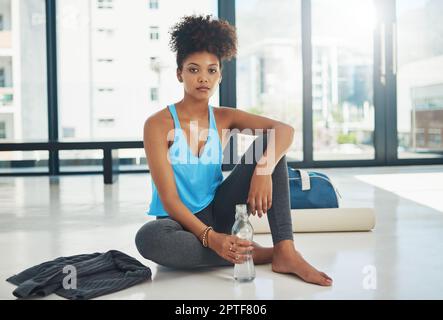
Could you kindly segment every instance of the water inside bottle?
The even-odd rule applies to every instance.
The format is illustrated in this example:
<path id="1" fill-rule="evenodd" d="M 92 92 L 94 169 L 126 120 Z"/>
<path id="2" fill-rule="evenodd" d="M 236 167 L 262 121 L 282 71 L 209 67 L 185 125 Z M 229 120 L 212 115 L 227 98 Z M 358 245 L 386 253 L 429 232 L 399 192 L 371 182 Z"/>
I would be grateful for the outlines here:
<path id="1" fill-rule="evenodd" d="M 251 255 L 244 263 L 240 264 L 236 264 L 234 268 L 234 278 L 236 281 L 243 282 L 249 282 L 254 280 L 255 278 L 255 269 L 252 257 Z"/>
<path id="2" fill-rule="evenodd" d="M 245 205 L 236 205 L 236 220 L 232 229 L 232 234 L 235 235 L 241 239 L 252 241 L 254 232 L 251 224 L 248 219 L 247 206 Z M 239 264 L 235 264 L 234 269 L 234 280 L 241 282 L 249 282 L 255 280 L 255 268 L 251 252 L 249 252 L 248 257 L 244 263 Z"/>

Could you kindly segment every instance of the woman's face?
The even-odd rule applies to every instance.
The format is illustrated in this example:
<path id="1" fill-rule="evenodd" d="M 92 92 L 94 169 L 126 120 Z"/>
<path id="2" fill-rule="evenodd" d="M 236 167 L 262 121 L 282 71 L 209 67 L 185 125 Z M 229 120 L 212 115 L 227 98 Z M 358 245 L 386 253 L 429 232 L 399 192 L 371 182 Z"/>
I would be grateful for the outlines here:
<path id="1" fill-rule="evenodd" d="M 184 84 L 185 93 L 194 97 L 198 100 L 205 99 L 209 99 L 217 89 L 222 79 L 219 60 L 216 55 L 206 52 L 198 52 L 190 55 L 184 60 L 182 70 L 177 70 L 177 76 L 180 82 Z"/>

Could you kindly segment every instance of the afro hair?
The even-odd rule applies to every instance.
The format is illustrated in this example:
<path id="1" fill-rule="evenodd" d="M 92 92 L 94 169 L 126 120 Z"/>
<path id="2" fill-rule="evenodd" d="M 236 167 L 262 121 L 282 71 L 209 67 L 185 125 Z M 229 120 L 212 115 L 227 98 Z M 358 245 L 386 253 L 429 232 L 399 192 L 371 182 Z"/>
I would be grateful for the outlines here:
<path id="1" fill-rule="evenodd" d="M 177 65 L 180 70 L 182 69 L 184 60 L 191 54 L 198 52 L 205 51 L 216 55 L 220 61 L 220 68 L 224 60 L 230 60 L 237 55 L 237 37 L 235 28 L 225 20 L 219 19 L 213 19 L 211 15 L 192 15 L 190 16 L 185 16 L 175 25 L 170 29 L 171 38 L 169 43 L 171 50 L 177 54 Z"/>

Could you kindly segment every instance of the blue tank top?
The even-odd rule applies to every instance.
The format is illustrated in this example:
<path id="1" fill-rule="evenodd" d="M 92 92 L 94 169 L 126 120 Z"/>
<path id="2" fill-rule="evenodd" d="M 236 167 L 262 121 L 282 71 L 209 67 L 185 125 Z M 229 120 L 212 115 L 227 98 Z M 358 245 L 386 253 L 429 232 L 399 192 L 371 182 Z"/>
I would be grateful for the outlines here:
<path id="1" fill-rule="evenodd" d="M 222 167 L 223 151 L 217 128 L 212 106 L 208 106 L 209 110 L 209 126 L 206 144 L 205 144 L 199 157 L 193 154 L 188 145 L 185 132 L 181 128 L 175 105 L 173 104 L 168 106 L 168 108 L 174 120 L 174 141 L 169 150 L 168 155 L 174 174 L 177 191 L 183 203 L 193 214 L 197 213 L 210 204 L 214 197 L 216 190 L 223 180 Z M 152 179 L 152 199 L 149 209 L 147 213 L 152 216 L 169 216 L 164 208 L 155 185 Z"/>

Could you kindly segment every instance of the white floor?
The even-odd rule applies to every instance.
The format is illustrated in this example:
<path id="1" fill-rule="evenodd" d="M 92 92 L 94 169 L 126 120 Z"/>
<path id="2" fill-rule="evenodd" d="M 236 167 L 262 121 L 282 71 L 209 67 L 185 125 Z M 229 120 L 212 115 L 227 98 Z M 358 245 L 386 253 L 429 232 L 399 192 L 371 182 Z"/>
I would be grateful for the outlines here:
<path id="1" fill-rule="evenodd" d="M 149 218 L 144 213 L 149 202 L 150 191 L 150 176 L 145 174 L 121 175 L 118 184 L 104 187 L 101 176 L 72 176 L 50 179 L 46 177 L 26 178 L 0 178 L 0 248 L 1 252 L 0 271 L 0 299 L 14 299 L 12 292 L 15 287 L 4 281 L 8 277 L 36 264 L 59 257 L 82 253 L 105 252 L 111 249 L 121 250 L 149 266 L 153 272 L 153 280 L 99 299 L 342 299 L 443 299 L 443 166 L 424 166 L 419 167 L 357 168 L 318 170 L 330 175 L 343 196 L 342 207 L 374 207 L 377 215 L 377 224 L 374 231 L 359 233 L 337 233 L 295 234 L 295 241 L 298 248 L 312 264 L 332 276 L 334 280 L 333 288 L 324 288 L 305 283 L 295 277 L 273 273 L 270 265 L 257 267 L 257 278 L 253 283 L 238 285 L 232 280 L 232 267 L 218 268 L 200 272 L 176 271 L 157 266 L 139 255 L 134 244 L 134 234 Z M 270 235 L 260 235 L 255 239 L 263 245 L 271 245 Z M 46 299 L 62 299 L 54 294 Z"/>

